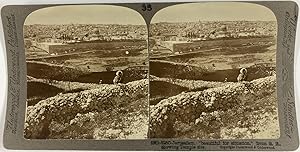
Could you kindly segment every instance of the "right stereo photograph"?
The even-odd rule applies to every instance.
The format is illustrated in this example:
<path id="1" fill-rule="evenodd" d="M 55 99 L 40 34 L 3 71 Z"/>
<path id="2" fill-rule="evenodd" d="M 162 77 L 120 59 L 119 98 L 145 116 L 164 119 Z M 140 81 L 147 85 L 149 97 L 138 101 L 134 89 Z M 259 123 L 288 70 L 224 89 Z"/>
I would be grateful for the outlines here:
<path id="1" fill-rule="evenodd" d="M 173 5 L 162 9 L 153 16 L 149 29 L 150 76 L 150 123 L 149 134 L 150 138 L 205 139 L 276 139 L 280 137 L 277 96 L 276 73 L 277 23 L 275 16 L 271 10 L 261 5 L 241 2 L 209 2 L 205 3 L 193 3 Z"/>

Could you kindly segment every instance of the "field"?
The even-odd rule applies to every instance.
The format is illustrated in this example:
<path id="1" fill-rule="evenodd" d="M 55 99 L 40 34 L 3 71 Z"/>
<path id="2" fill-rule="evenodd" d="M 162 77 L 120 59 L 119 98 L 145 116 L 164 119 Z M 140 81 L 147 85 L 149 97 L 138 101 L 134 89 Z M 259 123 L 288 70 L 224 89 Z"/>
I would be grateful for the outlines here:
<path id="1" fill-rule="evenodd" d="M 27 61 L 35 61 L 42 62 L 59 65 L 70 66 L 90 71 L 91 72 L 99 72 L 116 70 L 123 69 L 127 67 L 136 66 L 143 66 L 148 63 L 144 61 L 147 57 L 147 47 L 145 41 L 140 41 L 136 42 L 134 41 L 132 42 L 111 42 L 103 44 L 105 49 L 101 48 L 95 49 L 97 48 L 89 48 L 89 42 L 81 45 L 87 45 L 85 49 L 79 50 L 81 49 L 76 49 L 76 45 L 70 43 L 70 45 L 75 48 L 67 51 L 53 50 L 53 51 L 58 53 L 56 55 L 52 55 L 35 47 L 31 47 L 26 50 L 27 54 Z M 31 51 L 36 52 L 35 56 L 30 54 Z M 39 51 L 32 51 L 37 49 Z"/>

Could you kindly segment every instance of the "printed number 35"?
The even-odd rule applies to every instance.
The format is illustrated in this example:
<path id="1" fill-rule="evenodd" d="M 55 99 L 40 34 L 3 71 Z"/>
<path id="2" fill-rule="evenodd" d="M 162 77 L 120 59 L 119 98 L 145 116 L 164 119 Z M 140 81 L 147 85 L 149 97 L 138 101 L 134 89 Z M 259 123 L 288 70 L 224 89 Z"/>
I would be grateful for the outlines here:
<path id="1" fill-rule="evenodd" d="M 151 4 L 143 4 L 142 7 L 142 11 L 151 11 L 152 9 Z"/>

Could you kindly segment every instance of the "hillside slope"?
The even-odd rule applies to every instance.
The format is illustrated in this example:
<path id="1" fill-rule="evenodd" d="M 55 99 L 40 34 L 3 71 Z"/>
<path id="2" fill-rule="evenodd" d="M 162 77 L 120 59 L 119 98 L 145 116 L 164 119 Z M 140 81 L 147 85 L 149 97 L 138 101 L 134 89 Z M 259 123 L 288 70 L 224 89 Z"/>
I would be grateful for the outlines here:
<path id="1" fill-rule="evenodd" d="M 111 85 L 106 85 L 100 88 L 73 93 L 59 94 L 53 97 L 48 98 L 39 102 L 36 105 L 27 107 L 27 112 L 25 126 L 25 137 L 30 139 L 49 138 L 83 139 L 125 139 L 146 138 L 148 129 L 147 125 L 148 117 L 148 81 L 144 79 L 125 84 Z"/>
<path id="2" fill-rule="evenodd" d="M 208 89 L 201 91 L 182 93 L 168 98 L 161 101 L 157 104 L 150 107 L 150 137 L 157 138 L 185 138 L 208 139 L 217 139 L 254 138 L 278 138 L 279 136 L 277 112 L 276 89 L 276 76 L 270 76 L 249 82 L 237 83 L 229 83 L 223 86 Z"/>

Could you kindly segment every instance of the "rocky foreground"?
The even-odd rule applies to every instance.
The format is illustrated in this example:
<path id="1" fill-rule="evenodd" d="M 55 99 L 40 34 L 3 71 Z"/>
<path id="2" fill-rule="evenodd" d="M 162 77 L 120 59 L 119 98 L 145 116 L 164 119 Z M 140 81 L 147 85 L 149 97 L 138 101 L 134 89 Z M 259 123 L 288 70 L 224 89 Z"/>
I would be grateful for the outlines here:
<path id="1" fill-rule="evenodd" d="M 270 76 L 249 82 L 233 83 L 225 83 L 221 86 L 216 85 L 217 87 L 207 89 L 202 91 L 188 92 L 183 92 L 179 94 L 160 101 L 159 103 L 150 107 L 150 138 L 183 138 L 206 139 L 250 139 L 257 138 L 261 139 L 268 138 L 279 138 L 279 127 L 277 114 L 276 81 L 276 76 Z"/>
<path id="2" fill-rule="evenodd" d="M 59 94 L 53 97 L 48 98 L 39 102 L 33 106 L 28 106 L 25 125 L 25 137 L 29 139 L 93 139 L 125 139 L 146 138 L 148 130 L 148 81 L 145 79 L 124 84 L 112 85 L 104 85 L 96 89 L 92 89 L 73 93 Z"/>
<path id="3" fill-rule="evenodd" d="M 279 127 L 277 114 L 276 75 L 258 79 L 248 82 L 212 82 L 197 80 L 197 81 L 151 77 L 150 81 L 157 81 L 179 86 L 187 89 L 177 95 L 167 96 L 156 104 L 150 106 L 150 123 L 149 119 L 148 86 L 148 80 L 145 79 L 124 84 L 113 85 L 105 84 L 98 84 L 94 86 L 83 86 L 92 88 L 83 91 L 68 93 L 61 93 L 55 96 L 43 100 L 32 106 L 28 106 L 25 127 L 25 137 L 29 139 L 129 139 L 154 138 L 178 138 L 201 139 L 250 139 L 279 138 Z M 78 83 L 70 86 L 74 89 L 80 84 Z M 57 82 L 57 86 L 64 86 Z M 148 136 L 148 125 L 150 131 Z"/>

